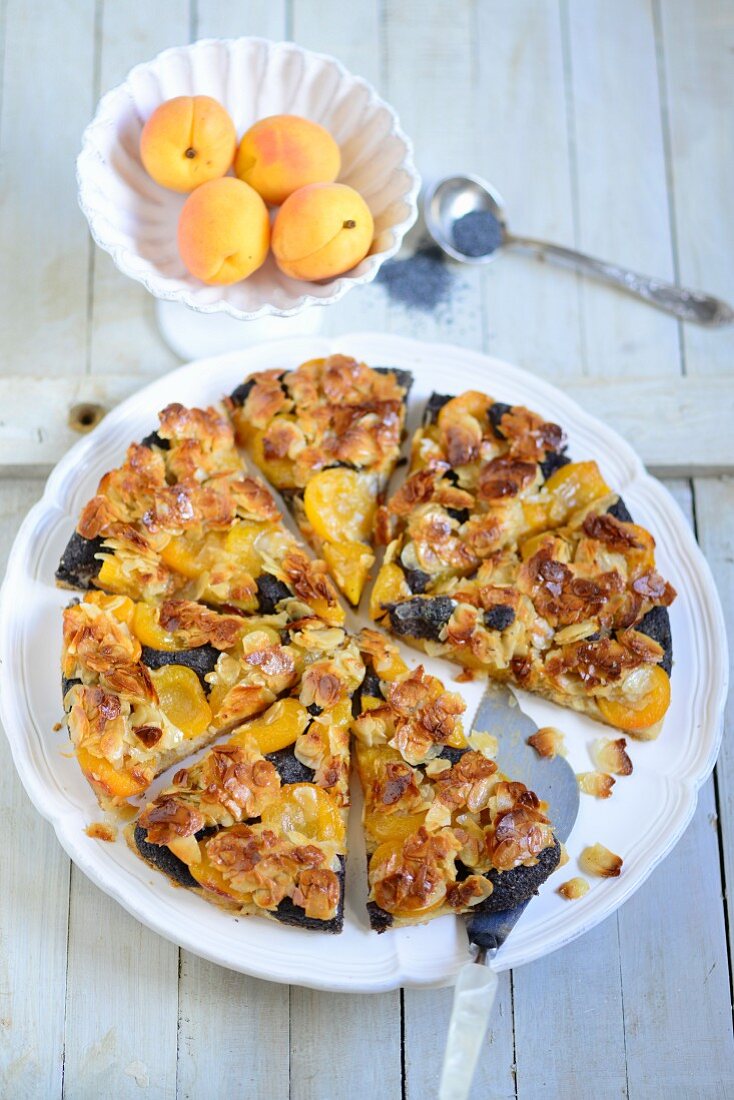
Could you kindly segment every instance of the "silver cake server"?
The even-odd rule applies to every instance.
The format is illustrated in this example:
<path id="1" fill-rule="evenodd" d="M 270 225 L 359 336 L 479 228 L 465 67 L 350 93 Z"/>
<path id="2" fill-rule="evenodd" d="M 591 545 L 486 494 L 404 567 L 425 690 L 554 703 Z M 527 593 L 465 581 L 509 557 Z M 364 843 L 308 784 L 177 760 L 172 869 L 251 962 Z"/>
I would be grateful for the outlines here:
<path id="1" fill-rule="evenodd" d="M 467 929 L 473 960 L 464 965 L 457 975 L 453 1008 L 449 1026 L 438 1100 L 467 1100 L 497 988 L 497 974 L 492 964 L 499 950 L 528 905 L 527 901 L 513 909 L 496 913 L 478 913 L 468 918 Z M 498 738 L 497 763 L 500 771 L 513 780 L 522 782 L 548 804 L 548 813 L 556 839 L 565 843 L 572 830 L 579 810 L 579 789 L 574 771 L 563 756 L 542 758 L 526 741 L 539 728 L 520 708 L 512 692 L 502 685 L 490 684 L 481 701 L 472 725 L 472 732 L 487 732 Z"/>

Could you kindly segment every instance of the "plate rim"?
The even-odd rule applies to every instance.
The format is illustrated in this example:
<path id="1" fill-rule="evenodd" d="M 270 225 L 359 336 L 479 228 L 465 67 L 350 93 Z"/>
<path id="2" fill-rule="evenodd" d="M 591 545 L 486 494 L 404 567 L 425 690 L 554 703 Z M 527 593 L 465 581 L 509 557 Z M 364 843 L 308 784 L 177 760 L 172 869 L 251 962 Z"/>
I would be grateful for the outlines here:
<path id="1" fill-rule="evenodd" d="M 631 445 L 613 429 L 590 414 L 554 384 L 525 369 L 491 355 L 447 343 L 422 341 L 392 334 L 356 331 L 332 336 L 289 337 L 265 344 L 298 361 L 314 354 L 314 348 L 335 351 L 346 345 L 358 355 L 376 361 L 381 350 L 404 365 L 419 369 L 421 360 L 435 361 L 438 356 L 459 357 L 479 367 L 498 372 L 527 388 L 530 383 L 541 404 L 555 405 L 571 414 L 575 427 L 582 426 L 612 443 L 628 470 L 627 484 L 648 494 L 675 529 L 697 569 L 698 603 L 707 611 L 715 661 L 706 667 L 707 709 L 701 729 L 708 730 L 708 750 L 702 760 L 695 756 L 690 766 L 695 771 L 678 779 L 680 807 L 675 826 L 635 878 L 620 879 L 611 901 L 590 912 L 589 919 L 547 945 L 541 936 L 518 957 L 500 953 L 496 961 L 497 970 L 522 965 L 561 947 L 589 931 L 627 901 L 678 843 L 695 812 L 698 791 L 714 767 L 723 735 L 724 708 L 728 685 L 728 654 L 725 621 L 710 567 L 674 498 L 648 473 Z M 269 962 L 261 964 L 257 958 L 233 961 L 178 932 L 165 921 L 165 913 L 126 896 L 122 868 L 113 873 L 103 871 L 78 834 L 65 826 L 74 814 L 52 799 L 27 750 L 24 716 L 35 729 L 31 714 L 21 714 L 26 698 L 11 674 L 11 660 L 0 661 L 0 716 L 18 775 L 34 806 L 51 824 L 64 850 L 84 874 L 141 922 L 170 941 L 217 964 L 264 979 L 301 984 L 323 990 L 355 992 L 381 992 L 404 986 L 444 985 L 454 974 L 417 973 L 414 956 L 406 963 L 396 942 L 393 972 L 357 978 L 324 968 L 289 975 L 287 964 L 276 974 Z M 9 643 L 18 623 L 9 594 L 18 575 L 38 584 L 25 567 L 30 540 L 52 516 L 73 517 L 62 507 L 63 497 L 73 490 L 74 472 L 78 479 L 99 444 L 117 447 L 116 432 L 141 405 L 155 406 L 177 382 L 198 375 L 212 379 L 231 366 L 246 369 L 248 357 L 258 355 L 258 347 L 192 361 L 147 383 L 115 407 L 93 431 L 75 443 L 51 471 L 41 497 L 24 518 L 13 541 L 0 594 L 0 656 L 10 652 Z"/>

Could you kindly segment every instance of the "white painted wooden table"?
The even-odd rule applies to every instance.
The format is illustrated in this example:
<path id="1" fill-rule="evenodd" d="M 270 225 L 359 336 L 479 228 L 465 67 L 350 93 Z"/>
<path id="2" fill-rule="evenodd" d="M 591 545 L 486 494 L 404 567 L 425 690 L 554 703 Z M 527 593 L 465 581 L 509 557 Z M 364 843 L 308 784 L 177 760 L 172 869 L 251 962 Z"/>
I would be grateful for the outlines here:
<path id="1" fill-rule="evenodd" d="M 202 36 L 260 34 L 331 52 L 375 83 L 399 111 L 425 176 L 463 169 L 488 176 L 506 197 L 514 226 L 734 300 L 734 5 L 728 0 L 175 0 L 8 0 L 3 7 L 0 318 L 3 354 L 0 407 L 0 550 L 5 557 L 19 521 L 41 492 L 41 477 L 73 440 L 65 419 L 74 401 L 90 397 L 107 405 L 176 362 L 157 336 L 152 301 L 93 247 L 76 204 L 74 166 L 80 135 L 100 93 L 161 48 Z M 71 866 L 49 828 L 31 808 L 0 740 L 3 855 L 0 897 L 0 1095 L 10 1098 L 109 1097 L 425 1100 L 435 1097 L 450 991 L 333 996 L 251 980 L 201 961 L 142 928 Z M 624 909 L 579 942 L 500 981 L 500 995 L 472 1097 L 725 1097 L 734 1095 L 727 887 L 734 883 L 734 748 L 726 740 L 715 776 L 704 786 L 695 820 L 675 851 Z M 436 316 L 411 314 L 388 303 L 378 286 L 350 295 L 327 315 L 330 331 L 374 327 L 483 348 L 555 380 L 629 437 L 688 513 L 717 578 L 730 621 L 734 610 L 734 483 L 724 475 L 734 472 L 734 332 L 686 327 L 614 292 L 521 258 L 507 257 L 488 269 L 467 272 L 461 294 Z"/>

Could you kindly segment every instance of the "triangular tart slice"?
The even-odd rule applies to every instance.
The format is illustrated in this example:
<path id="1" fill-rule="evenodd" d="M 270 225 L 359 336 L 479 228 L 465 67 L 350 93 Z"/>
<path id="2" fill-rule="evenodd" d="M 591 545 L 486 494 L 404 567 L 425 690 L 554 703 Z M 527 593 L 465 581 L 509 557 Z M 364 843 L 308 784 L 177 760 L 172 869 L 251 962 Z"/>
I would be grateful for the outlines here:
<path id="1" fill-rule="evenodd" d="M 315 617 L 302 617 L 303 605 L 293 598 L 272 615 L 246 617 L 220 613 L 199 604 L 178 599 L 166 601 L 160 606 L 134 602 L 128 597 L 92 591 L 65 609 L 63 619 L 62 692 L 67 725 L 78 763 L 102 805 L 108 810 L 145 791 L 158 774 L 270 706 L 302 683 L 309 684 L 322 673 L 326 680 L 313 689 L 324 694 L 349 664 L 349 645 L 343 630 Z"/>
<path id="2" fill-rule="evenodd" d="M 429 402 L 424 424 L 413 436 L 409 475 L 380 514 L 379 525 L 388 543 L 383 564 L 371 594 L 371 615 L 411 645 L 484 672 L 641 737 L 655 736 L 669 704 L 672 651 L 668 608 L 676 592 L 656 571 L 654 537 L 633 519 L 594 461 L 570 461 L 562 428 L 526 408 L 498 403 L 485 394 L 471 391 L 452 398 L 434 394 Z"/>
<path id="3" fill-rule="evenodd" d="M 326 562 L 337 584 L 352 605 L 357 606 L 374 561 L 373 544 L 374 517 L 399 457 L 411 374 L 393 368 L 373 368 L 341 354 L 309 361 L 292 371 L 270 370 L 251 375 L 229 397 L 228 406 L 239 441 L 268 480 L 283 495 L 309 544 Z"/>
<path id="4" fill-rule="evenodd" d="M 364 796 L 364 830 L 368 861 L 369 897 L 368 908 L 371 927 L 378 930 L 422 923 L 447 914 L 505 911 L 529 899 L 560 862 L 560 850 L 543 805 L 532 791 L 500 772 L 492 756 L 492 738 L 485 733 L 467 738 L 462 722 L 465 705 L 460 695 L 447 691 L 443 683 L 420 666 L 410 671 L 401 659 L 395 646 L 381 633 L 364 629 L 358 637 L 367 668 L 353 725 L 355 761 Z"/>
<path id="5" fill-rule="evenodd" d="M 124 464 L 103 476 L 96 494 L 83 508 L 77 527 L 63 554 L 55 577 L 62 587 L 100 590 L 154 603 L 177 597 L 244 614 L 273 613 L 284 600 L 299 599 L 306 613 L 314 613 L 331 622 L 344 622 L 344 611 L 324 563 L 309 559 L 285 526 L 271 493 L 259 479 L 247 475 L 234 442 L 233 426 L 216 408 L 200 409 L 173 404 L 161 411 L 158 431 L 129 447 Z"/>
<path id="6" fill-rule="evenodd" d="M 365 672 L 356 643 L 340 630 L 312 622 L 302 626 L 297 640 L 311 656 L 296 693 L 283 698 L 258 717 L 240 726 L 226 742 L 214 746 L 198 761 L 178 770 L 170 783 L 127 829 L 128 841 L 137 854 L 181 886 L 194 890 L 208 901 L 238 913 L 261 915 L 296 926 L 332 932 L 341 931 L 343 921 L 347 807 L 349 802 L 349 745 L 353 695 Z"/>

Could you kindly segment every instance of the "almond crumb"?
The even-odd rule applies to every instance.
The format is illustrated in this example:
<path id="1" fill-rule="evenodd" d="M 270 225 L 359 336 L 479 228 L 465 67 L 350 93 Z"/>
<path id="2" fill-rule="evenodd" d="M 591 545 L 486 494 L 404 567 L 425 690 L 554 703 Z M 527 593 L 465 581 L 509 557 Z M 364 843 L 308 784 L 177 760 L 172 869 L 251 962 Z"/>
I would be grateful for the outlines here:
<path id="1" fill-rule="evenodd" d="M 466 683 L 474 681 L 474 672 L 469 669 L 465 669 L 453 677 L 455 683 Z"/>
<path id="2" fill-rule="evenodd" d="M 605 773 L 593 771 L 593 772 L 578 773 L 576 777 L 580 790 L 584 793 L 600 799 L 606 799 L 612 796 L 612 789 L 615 783 L 615 779 L 611 776 Z"/>
<path id="3" fill-rule="evenodd" d="M 53 726 L 52 728 L 53 732 L 57 732 L 61 730 L 62 728 L 62 723 L 60 722 L 56 722 Z"/>
<path id="4" fill-rule="evenodd" d="M 102 822 L 93 822 L 86 827 L 85 832 L 89 837 L 102 840 L 106 842 L 114 842 L 117 837 L 117 829 Z"/>
<path id="5" fill-rule="evenodd" d="M 557 891 L 561 896 L 567 900 L 576 900 L 584 896 L 589 890 L 589 883 L 582 877 L 575 877 L 560 885 Z"/>
<path id="6" fill-rule="evenodd" d="M 620 875 L 623 863 L 623 859 L 598 842 L 592 846 L 588 846 L 584 849 L 579 858 L 579 865 L 586 874 L 602 877 L 616 877 Z"/>
<path id="7" fill-rule="evenodd" d="M 565 744 L 563 732 L 554 727 L 541 727 L 526 742 L 533 747 L 540 757 L 553 759 L 557 754 L 565 755 Z"/>
<path id="8" fill-rule="evenodd" d="M 627 740 L 623 737 L 618 739 L 599 738 L 593 742 L 590 751 L 592 759 L 598 769 L 615 775 L 625 776 L 631 774 L 633 770 L 632 762 L 626 750 Z"/>

